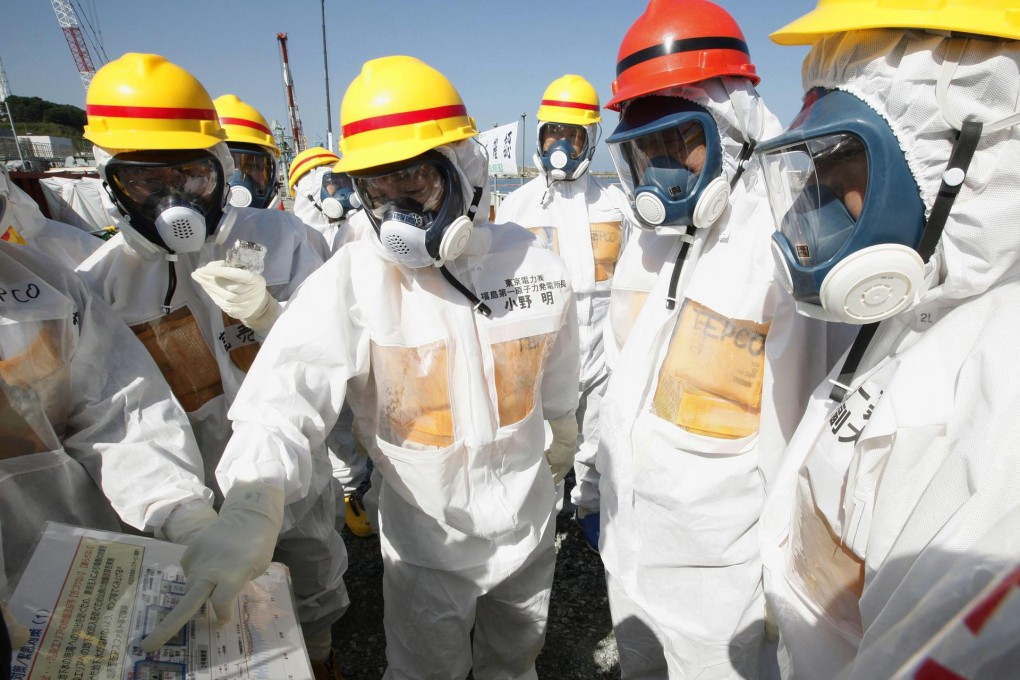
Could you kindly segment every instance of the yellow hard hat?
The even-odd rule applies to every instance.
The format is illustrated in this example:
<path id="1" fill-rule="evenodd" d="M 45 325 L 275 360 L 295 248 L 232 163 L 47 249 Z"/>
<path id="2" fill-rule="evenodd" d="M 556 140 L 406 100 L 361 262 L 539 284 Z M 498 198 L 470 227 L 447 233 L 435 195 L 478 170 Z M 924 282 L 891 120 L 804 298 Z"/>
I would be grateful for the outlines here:
<path id="1" fill-rule="evenodd" d="M 586 79 L 577 75 L 566 75 L 552 82 L 545 91 L 537 114 L 538 121 L 570 124 L 584 126 L 601 122 L 599 98 L 595 89 Z"/>
<path id="2" fill-rule="evenodd" d="M 366 62 L 345 93 L 341 106 L 341 159 L 334 169 L 341 172 L 352 172 L 405 160 L 440 146 L 475 136 L 478 132 L 458 92 L 443 74 L 418 59 L 406 56 L 389 56 Z"/>
<path id="3" fill-rule="evenodd" d="M 101 148 L 125 150 L 207 149 L 227 138 L 221 127 L 211 98 L 199 81 L 187 71 L 159 55 L 135 53 L 128 53 L 102 67 L 95 75 L 87 92 L 86 104 L 87 120 L 84 137 Z"/>
<path id="4" fill-rule="evenodd" d="M 316 167 L 328 164 L 332 165 L 340 161 L 339 157 L 326 149 L 322 147 L 314 147 L 305 150 L 297 154 L 294 158 L 290 166 L 288 181 L 288 186 L 293 196 L 294 192 L 294 187 L 301 177 L 312 169 Z"/>
<path id="5" fill-rule="evenodd" d="M 278 159 L 280 154 L 267 121 L 256 109 L 232 94 L 227 94 L 216 98 L 213 102 L 221 124 L 227 136 L 225 141 L 254 144 L 264 147 L 272 151 Z"/>
<path id="6" fill-rule="evenodd" d="M 782 45 L 804 45 L 813 43 L 820 35 L 856 30 L 882 28 L 911 28 L 945 32 L 951 31 L 1016 40 L 1020 39 L 1020 9 L 1014 0 L 936 0 L 818 0 L 817 8 L 771 34 L 771 40 Z"/>

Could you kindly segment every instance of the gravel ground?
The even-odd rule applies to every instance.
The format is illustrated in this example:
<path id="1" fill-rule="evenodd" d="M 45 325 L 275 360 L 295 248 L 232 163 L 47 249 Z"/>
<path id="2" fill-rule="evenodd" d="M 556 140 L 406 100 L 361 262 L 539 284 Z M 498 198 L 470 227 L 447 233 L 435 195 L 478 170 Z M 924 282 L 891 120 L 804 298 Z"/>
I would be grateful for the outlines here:
<path id="1" fill-rule="evenodd" d="M 615 640 L 612 630 L 602 566 L 598 556 L 589 551 L 572 517 L 573 507 L 568 505 L 557 517 L 556 538 L 557 558 L 545 645 L 536 662 L 538 678 L 553 680 L 616 680 L 620 678 Z M 333 631 L 334 644 L 346 680 L 379 680 L 385 670 L 385 640 L 382 621 L 382 563 L 377 536 L 357 538 L 344 529 L 343 536 L 349 555 L 349 566 L 345 578 L 351 601 L 350 609 L 335 625 Z"/>

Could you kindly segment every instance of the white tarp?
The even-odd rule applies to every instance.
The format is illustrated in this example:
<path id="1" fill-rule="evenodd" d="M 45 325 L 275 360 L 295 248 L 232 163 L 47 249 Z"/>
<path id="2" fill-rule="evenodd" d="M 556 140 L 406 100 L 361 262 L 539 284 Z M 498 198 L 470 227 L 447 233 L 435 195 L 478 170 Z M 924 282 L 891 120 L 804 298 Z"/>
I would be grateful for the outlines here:
<path id="1" fill-rule="evenodd" d="M 518 168 L 516 164 L 516 153 L 517 139 L 519 132 L 519 121 L 513 123 L 500 126 L 479 133 L 478 141 L 486 147 L 489 158 L 488 174 L 492 176 L 509 175 L 518 176 Z"/>
<path id="2" fill-rule="evenodd" d="M 112 219 L 106 213 L 103 202 L 105 192 L 100 179 L 87 177 L 80 178 L 48 177 L 39 180 L 47 202 L 51 218 L 57 221 L 75 226 L 87 232 L 92 232 L 103 229 L 112 224 Z"/>

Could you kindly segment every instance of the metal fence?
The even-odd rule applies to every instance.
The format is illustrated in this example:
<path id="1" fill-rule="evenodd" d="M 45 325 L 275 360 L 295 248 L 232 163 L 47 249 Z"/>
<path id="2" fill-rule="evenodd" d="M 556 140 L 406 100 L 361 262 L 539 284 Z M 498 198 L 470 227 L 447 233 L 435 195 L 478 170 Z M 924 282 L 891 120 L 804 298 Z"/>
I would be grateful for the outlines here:
<path id="1" fill-rule="evenodd" d="M 20 138 L 16 141 L 21 151 L 20 157 L 13 137 L 0 137 L 0 162 L 16 161 L 20 158 L 44 161 L 48 167 L 66 167 L 68 157 L 75 159 L 75 164 L 94 164 L 92 145 L 89 141 L 82 139 L 70 139 L 70 147 L 66 144 L 61 144 L 55 150 L 52 144 L 42 143 Z"/>

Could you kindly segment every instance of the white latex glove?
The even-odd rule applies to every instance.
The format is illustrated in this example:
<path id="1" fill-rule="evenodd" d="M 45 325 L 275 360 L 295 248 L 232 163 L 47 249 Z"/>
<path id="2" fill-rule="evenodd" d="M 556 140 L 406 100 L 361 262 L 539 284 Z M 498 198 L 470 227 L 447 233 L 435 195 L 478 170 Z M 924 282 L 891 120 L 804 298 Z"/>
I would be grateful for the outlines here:
<path id="1" fill-rule="evenodd" d="M 239 268 L 226 265 L 223 260 L 215 260 L 192 272 L 191 276 L 200 285 L 223 312 L 239 320 L 246 326 L 263 335 L 269 331 L 280 314 L 281 308 L 279 304 L 268 292 L 266 281 L 261 275 Z"/>
<path id="2" fill-rule="evenodd" d="M 192 538 L 208 526 L 214 523 L 218 518 L 216 511 L 208 503 L 198 500 L 191 500 L 179 506 L 172 511 L 164 522 L 162 528 L 162 534 L 171 542 L 186 545 L 190 544 Z"/>
<path id="3" fill-rule="evenodd" d="M 553 438 L 549 448 L 545 453 L 546 458 L 556 484 L 562 481 L 573 465 L 577 444 L 578 429 L 575 414 L 571 414 L 555 420 L 548 421 L 552 432 Z"/>
<path id="4" fill-rule="evenodd" d="M 181 561 L 186 577 L 186 591 L 179 602 L 153 631 L 140 642 L 140 648 L 147 653 L 157 650 L 179 631 L 199 610 L 208 599 L 219 624 L 225 624 L 231 619 L 235 601 L 246 584 L 264 572 L 270 562 L 282 524 L 284 512 L 284 494 L 282 490 L 260 482 L 246 482 L 234 486 L 227 494 L 217 520 L 194 536 Z"/>

